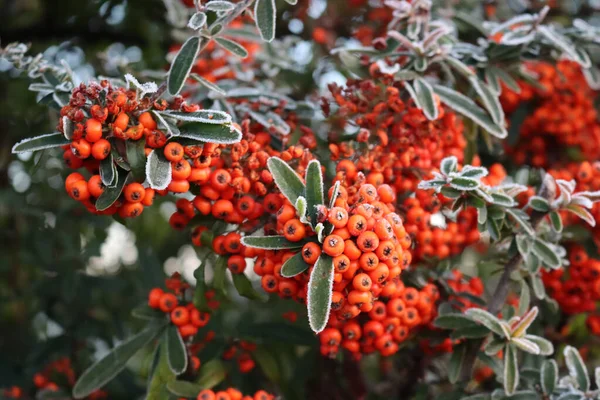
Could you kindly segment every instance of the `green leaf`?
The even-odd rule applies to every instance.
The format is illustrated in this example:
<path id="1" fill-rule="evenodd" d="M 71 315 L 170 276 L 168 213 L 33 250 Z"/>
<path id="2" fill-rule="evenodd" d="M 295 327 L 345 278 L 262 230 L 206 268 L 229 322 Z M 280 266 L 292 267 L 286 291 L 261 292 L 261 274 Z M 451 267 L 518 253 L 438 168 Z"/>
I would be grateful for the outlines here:
<path id="1" fill-rule="evenodd" d="M 310 222 L 313 226 L 317 224 L 317 206 L 324 204 L 324 193 L 323 180 L 320 161 L 315 160 L 311 160 L 308 165 L 306 171 L 306 185 L 305 194 L 307 205 L 307 215 Z"/>
<path id="2" fill-rule="evenodd" d="M 535 210 L 541 212 L 548 212 L 550 209 L 550 205 L 548 201 L 548 200 L 539 196 L 531 196 L 528 203 L 529 207 L 530 207 Z"/>
<path id="3" fill-rule="evenodd" d="M 112 153 L 107 157 L 100 161 L 99 169 L 99 173 L 101 180 L 104 185 L 108 187 L 115 186 L 117 183 L 116 179 L 117 177 L 117 170 L 116 166 L 113 161 Z"/>
<path id="4" fill-rule="evenodd" d="M 316 333 L 321 332 L 327 324 L 331 307 L 331 302 L 334 272 L 333 259 L 326 254 L 322 254 L 316 262 L 308 283 L 307 304 L 309 323 L 312 330 Z"/>
<path id="5" fill-rule="evenodd" d="M 530 303 L 530 297 L 531 299 L 530 291 L 529 287 L 524 279 L 520 281 L 520 295 L 519 300 L 518 313 L 519 315 L 523 315 L 528 310 Z"/>
<path id="6" fill-rule="evenodd" d="M 463 328 L 476 325 L 473 320 L 466 316 L 462 314 L 454 313 L 449 313 L 437 317 L 434 322 L 434 326 L 445 329 L 454 329 Z"/>
<path id="7" fill-rule="evenodd" d="M 207 10 L 214 11 L 229 11 L 235 8 L 235 4 L 232 3 L 228 1 L 216 0 L 211 0 L 205 4 Z"/>
<path id="8" fill-rule="evenodd" d="M 458 162 L 457 157 L 453 156 L 448 156 L 450 157 L 446 157 L 441 161 L 440 166 L 440 172 L 444 175 L 448 175 L 453 172 L 456 172 L 458 167 Z"/>
<path id="9" fill-rule="evenodd" d="M 513 344 L 521 350 L 534 355 L 539 355 L 540 351 L 539 347 L 535 343 L 524 338 L 515 338 L 511 339 L 511 341 L 512 345 Z"/>
<path id="10" fill-rule="evenodd" d="M 503 336 L 510 339 L 510 333 L 508 329 L 503 325 L 499 319 L 487 311 L 482 309 L 475 308 L 471 308 L 466 310 L 464 314 L 468 317 L 477 322 L 483 325 L 493 332 L 500 336 Z"/>
<path id="11" fill-rule="evenodd" d="M 95 206 L 97 210 L 102 211 L 108 209 L 120 196 L 122 192 L 123 188 L 130 180 L 130 176 L 128 172 L 119 168 L 117 172 L 117 177 L 115 185 L 111 187 L 106 187 L 103 192 L 96 201 Z"/>
<path id="12" fill-rule="evenodd" d="M 241 239 L 241 243 L 246 246 L 268 250 L 289 249 L 293 249 L 300 248 L 306 243 L 301 241 L 299 242 L 291 242 L 287 240 L 284 236 L 246 236 Z"/>
<path id="13" fill-rule="evenodd" d="M 307 202 L 304 196 L 299 196 L 296 201 L 295 207 L 299 220 L 304 224 L 308 224 L 307 215 Z"/>
<path id="14" fill-rule="evenodd" d="M 418 103 L 424 114 L 429 120 L 436 120 L 439 116 L 439 112 L 435 101 L 433 88 L 425 79 L 419 78 L 414 81 L 414 85 L 415 93 L 418 99 Z"/>
<path id="15" fill-rule="evenodd" d="M 205 79 L 201 76 L 195 73 L 191 73 L 190 77 L 209 89 L 219 94 L 224 95 L 226 94 L 225 90 L 224 90 L 217 85 Z"/>
<path id="16" fill-rule="evenodd" d="M 283 195 L 289 200 L 291 204 L 296 204 L 297 198 L 305 193 L 305 187 L 300 178 L 292 168 L 285 162 L 279 158 L 275 157 L 270 157 L 267 162 L 268 168 L 272 175 L 277 186 Z"/>
<path id="17" fill-rule="evenodd" d="M 535 255 L 539 257 L 542 262 L 549 267 L 555 269 L 561 267 L 561 260 L 559 256 L 554 252 L 546 242 L 538 238 L 534 238 L 532 246 L 532 250 Z"/>
<path id="18" fill-rule="evenodd" d="M 151 323 L 144 330 L 123 342 L 112 350 L 109 353 L 89 367 L 80 377 L 73 388 L 73 397 L 76 399 L 82 399 L 103 386 L 111 380 L 125 368 L 127 361 L 135 355 L 140 349 L 148 344 L 160 334 L 164 329 L 166 325 L 166 321 L 161 323 Z"/>
<path id="19" fill-rule="evenodd" d="M 145 320 L 152 320 L 165 319 L 165 313 L 159 310 L 151 308 L 147 304 L 143 304 L 134 308 L 131 313 L 134 317 Z"/>
<path id="20" fill-rule="evenodd" d="M 252 353 L 252 357 L 256 362 L 270 382 L 277 384 L 281 381 L 281 375 L 280 368 L 275 357 L 273 353 L 263 346 L 258 346 Z"/>
<path id="21" fill-rule="evenodd" d="M 479 325 L 472 325 L 474 326 L 469 326 L 457 329 L 452 332 L 450 336 L 454 339 L 458 339 L 465 338 L 469 339 L 478 338 L 482 338 L 489 335 L 489 330 L 485 326 Z"/>
<path id="22" fill-rule="evenodd" d="M 589 391 L 590 385 L 590 381 L 587 368 L 577 349 L 572 346 L 565 346 L 564 352 L 565 362 L 567 366 L 569 371 L 569 375 L 573 377 L 577 383 L 579 389 L 585 392 Z"/>
<path id="23" fill-rule="evenodd" d="M 19 154 L 28 152 L 33 151 L 37 151 L 52 148 L 58 147 L 72 143 L 70 140 L 65 138 L 63 134 L 59 132 L 54 132 L 56 133 L 47 134 L 31 138 L 25 139 L 15 144 L 12 149 L 12 154 Z"/>
<path id="24" fill-rule="evenodd" d="M 226 274 L 227 268 L 227 258 L 223 256 L 218 256 L 213 267 L 213 278 L 211 283 L 212 287 L 224 295 L 227 293 L 227 278 Z"/>
<path id="25" fill-rule="evenodd" d="M 547 39 L 551 45 L 564 52 L 571 59 L 579 64 L 584 68 L 589 68 L 591 65 L 591 61 L 586 52 L 577 52 L 577 47 L 566 37 L 550 26 L 542 25 L 537 26 L 537 32 L 539 33 Z"/>
<path id="26" fill-rule="evenodd" d="M 516 205 L 516 203 L 513 198 L 503 193 L 492 193 L 491 195 L 493 199 L 493 203 L 500 206 L 505 207 L 512 207 Z"/>
<path id="27" fill-rule="evenodd" d="M 483 178 L 489 174 L 489 171 L 484 167 L 476 167 L 469 165 L 465 165 L 461 171 L 460 170 L 460 175 L 464 177 L 470 178 L 477 179 Z"/>
<path id="28" fill-rule="evenodd" d="M 286 323 L 270 322 L 265 322 L 263 323 L 241 323 L 239 329 L 239 333 L 241 337 L 249 337 L 262 340 L 268 343 L 272 341 L 308 346 L 315 344 L 316 338 L 313 332 L 304 329 L 297 326 Z"/>
<path id="29" fill-rule="evenodd" d="M 519 371 L 518 366 L 517 353 L 513 346 L 508 343 L 505 348 L 504 355 L 504 364 L 503 383 L 505 392 L 509 395 L 512 395 L 515 391 L 519 383 Z"/>
<path id="30" fill-rule="evenodd" d="M 456 177 L 451 180 L 450 184 L 452 188 L 462 191 L 466 191 L 473 190 L 479 187 L 480 183 L 477 180 L 469 178 L 461 177 Z"/>
<path id="31" fill-rule="evenodd" d="M 263 40 L 270 42 L 275 38 L 276 18 L 276 7 L 275 0 L 257 0 L 255 4 L 254 13 L 257 27 Z"/>
<path id="32" fill-rule="evenodd" d="M 524 230 L 530 235 L 534 235 L 535 233 L 534 229 L 528 221 L 529 217 L 526 213 L 519 209 L 509 208 L 504 209 L 520 226 Z"/>
<path id="33" fill-rule="evenodd" d="M 500 103 L 498 95 L 494 93 L 486 84 L 481 81 L 475 76 L 469 79 L 471 84 L 483 102 L 485 107 L 491 116 L 494 123 L 501 127 L 504 126 L 504 112 Z"/>
<path id="34" fill-rule="evenodd" d="M 548 395 L 553 393 L 557 383 L 558 379 L 558 367 L 556 361 L 552 360 L 545 360 L 541 366 L 540 375 L 540 380 L 542 389 L 544 393 Z"/>
<path id="35" fill-rule="evenodd" d="M 488 132 L 500 139 L 506 138 L 507 132 L 504 127 L 496 125 L 486 112 L 480 108 L 477 104 L 467 97 L 460 93 L 452 89 L 438 85 L 434 85 L 434 91 L 439 95 L 442 102 L 455 111 L 469 118 Z"/>
<path id="36" fill-rule="evenodd" d="M 235 287 L 239 295 L 254 300 L 259 300 L 263 301 L 266 299 L 253 288 L 252 284 L 248 278 L 244 273 L 239 274 L 232 274 L 232 279 Z"/>
<path id="37" fill-rule="evenodd" d="M 231 124 L 221 124 L 194 122 L 190 122 L 184 124 L 179 127 L 180 131 L 179 137 L 192 139 L 200 142 L 224 144 L 231 144 L 238 143 L 242 138 L 242 133 Z"/>
<path id="38" fill-rule="evenodd" d="M 304 260 L 300 251 L 298 253 L 291 257 L 282 265 L 280 273 L 284 278 L 291 278 L 307 270 L 309 266 Z"/>
<path id="39" fill-rule="evenodd" d="M 537 299 L 541 300 L 545 298 L 546 296 L 545 287 L 541 278 L 538 274 L 530 274 L 532 288 L 533 288 L 534 295 L 535 295 Z"/>
<path id="40" fill-rule="evenodd" d="M 579 217 L 579 218 L 583 220 L 591 226 L 594 227 L 596 223 L 594 217 L 588 210 L 583 207 L 579 205 L 573 204 L 569 204 L 565 209 Z"/>
<path id="41" fill-rule="evenodd" d="M 453 188 L 448 186 L 445 186 L 441 188 L 440 192 L 446 197 L 454 199 L 458 198 L 462 196 L 462 191 Z"/>
<path id="42" fill-rule="evenodd" d="M 156 349 L 155 354 L 156 365 L 153 369 L 148 385 L 148 392 L 145 400 L 162 400 L 168 397 L 167 385 L 168 383 L 176 380 L 176 375 L 172 373 L 168 363 L 166 350 L 166 346 L 159 344 Z"/>
<path id="43" fill-rule="evenodd" d="M 192 382 L 176 380 L 168 383 L 167 388 L 170 393 L 178 397 L 193 398 L 195 399 L 202 390 L 203 390 L 201 386 Z"/>
<path id="44" fill-rule="evenodd" d="M 221 46 L 233 54 L 237 56 L 243 58 L 247 58 L 248 54 L 247 50 L 240 44 L 232 40 L 221 37 L 217 37 L 213 39 Z"/>
<path id="45" fill-rule="evenodd" d="M 193 274 L 196 281 L 196 285 L 194 290 L 193 299 L 193 303 L 196 308 L 200 311 L 207 312 L 211 310 L 208 306 L 208 301 L 205 295 L 207 287 L 205 279 L 205 263 L 201 261 L 201 264 L 195 269 Z"/>
<path id="46" fill-rule="evenodd" d="M 127 161 L 130 166 L 133 177 L 136 182 L 143 182 L 146 178 L 145 169 L 146 165 L 145 144 L 145 140 L 126 140 L 126 147 Z"/>
<path id="47" fill-rule="evenodd" d="M 500 351 L 503 349 L 506 343 L 504 339 L 500 339 L 493 337 L 486 345 L 484 349 L 484 353 L 490 356 L 495 356 Z"/>
<path id="48" fill-rule="evenodd" d="M 225 379 L 226 375 L 226 371 L 224 365 L 222 361 L 218 359 L 214 359 L 201 366 L 200 370 L 199 375 L 196 383 L 203 389 L 211 389 L 221 383 Z"/>
<path id="49" fill-rule="evenodd" d="M 195 30 L 200 30 L 205 24 L 207 20 L 207 15 L 203 12 L 196 12 L 191 16 L 187 26 L 192 29 Z"/>
<path id="50" fill-rule="evenodd" d="M 460 372 L 461 372 L 466 355 L 467 348 L 465 344 L 461 344 L 454 348 L 448 365 L 448 377 L 449 381 L 453 384 L 457 382 L 460 376 Z"/>
<path id="51" fill-rule="evenodd" d="M 173 96 L 177 95 L 183 87 L 189 75 L 198 53 L 200 49 L 200 38 L 196 36 L 192 36 L 185 42 L 174 59 L 168 74 L 167 82 L 168 92 Z"/>
<path id="52" fill-rule="evenodd" d="M 558 233 L 562 232 L 563 227 L 562 218 L 558 212 L 553 210 L 550 214 L 550 218 L 551 224 L 553 230 Z"/>
<path id="53" fill-rule="evenodd" d="M 171 181 L 172 177 L 172 168 L 171 163 L 165 157 L 162 150 L 152 150 L 149 154 L 147 158 L 145 172 L 147 181 L 152 189 L 163 190 L 167 188 Z"/>
<path id="54" fill-rule="evenodd" d="M 174 374 L 179 375 L 183 373 L 187 368 L 187 364 L 188 364 L 186 347 L 176 325 L 169 325 L 165 334 L 166 348 L 169 367 Z"/>
<path id="55" fill-rule="evenodd" d="M 546 356 L 550 355 L 554 352 L 554 348 L 552 343 L 546 339 L 535 335 L 525 335 L 524 338 L 536 344 L 540 350 L 540 355 Z"/>

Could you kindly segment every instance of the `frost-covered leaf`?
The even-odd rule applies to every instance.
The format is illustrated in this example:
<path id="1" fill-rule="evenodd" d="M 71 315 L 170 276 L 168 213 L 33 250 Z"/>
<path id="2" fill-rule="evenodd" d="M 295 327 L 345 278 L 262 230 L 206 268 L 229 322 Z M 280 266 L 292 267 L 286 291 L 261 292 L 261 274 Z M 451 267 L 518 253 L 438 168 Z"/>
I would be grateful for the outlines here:
<path id="1" fill-rule="evenodd" d="M 550 222 L 551 220 L 552 229 L 556 232 L 560 233 L 562 231 L 563 227 L 562 218 L 558 212 L 554 211 L 550 213 Z"/>
<path id="2" fill-rule="evenodd" d="M 480 183 L 477 180 L 469 178 L 461 177 L 456 177 L 451 179 L 450 184 L 452 188 L 462 191 L 468 191 L 473 190 L 479 187 Z"/>
<path id="3" fill-rule="evenodd" d="M 485 107 L 491 116 L 494 123 L 502 127 L 504 123 L 504 112 L 500 103 L 498 95 L 491 90 L 486 84 L 481 81 L 476 77 L 472 77 L 470 80 L 471 84 L 483 102 Z"/>
<path id="4" fill-rule="evenodd" d="M 308 165 L 306 171 L 306 187 L 305 191 L 306 195 L 307 211 L 307 215 L 310 222 L 313 226 L 317 223 L 317 206 L 324 204 L 324 193 L 323 180 L 320 161 L 316 160 L 311 160 Z"/>
<path id="5" fill-rule="evenodd" d="M 462 94 L 452 89 L 438 85 L 434 85 L 434 91 L 439 95 L 442 102 L 455 111 L 463 115 L 472 120 L 494 136 L 501 139 L 506 138 L 508 134 L 505 128 L 494 123 L 490 116 L 473 101 Z"/>
<path id="6" fill-rule="evenodd" d="M 480 179 L 488 175 L 488 172 L 487 168 L 483 167 L 476 167 L 469 165 L 467 165 L 463 167 L 464 168 L 460 171 L 460 175 L 464 177 L 475 179 Z"/>
<path id="7" fill-rule="evenodd" d="M 531 354 L 536 355 L 540 354 L 540 350 L 538 346 L 535 343 L 524 338 L 513 338 L 510 342 L 523 351 L 524 351 Z"/>
<path id="8" fill-rule="evenodd" d="M 304 260 L 300 251 L 291 257 L 282 265 L 280 273 L 285 278 L 291 278 L 307 270 L 309 266 Z"/>
<path id="9" fill-rule="evenodd" d="M 562 51 L 572 60 L 578 63 L 584 68 L 589 68 L 591 65 L 591 61 L 586 52 L 578 52 L 574 44 L 566 37 L 551 27 L 546 25 L 540 25 L 538 28 L 538 32 L 548 40 L 550 44 L 554 45 L 558 49 Z"/>
<path id="10" fill-rule="evenodd" d="M 248 54 L 247 50 L 240 44 L 232 40 L 222 37 L 216 37 L 214 40 L 221 46 L 233 54 L 238 56 L 242 58 L 247 58 Z"/>
<path id="11" fill-rule="evenodd" d="M 98 211 L 102 211 L 108 209 L 111 205 L 115 203 L 120 196 L 125 185 L 131 181 L 131 177 L 129 172 L 119 168 L 117 171 L 117 175 L 113 186 L 109 186 L 105 188 L 103 192 L 96 201 L 95 206 Z"/>
<path id="12" fill-rule="evenodd" d="M 166 117 L 173 118 L 180 121 L 195 122 L 200 122 L 210 124 L 227 124 L 232 122 L 231 116 L 225 112 L 216 110 L 202 110 L 193 112 L 189 113 L 168 111 L 159 113 Z"/>
<path id="13" fill-rule="evenodd" d="M 419 99 L 419 104 L 425 116 L 430 120 L 436 120 L 439 115 L 438 108 L 435 101 L 435 95 L 432 87 L 426 80 L 422 79 L 417 79 L 414 83 L 414 87 L 416 95 Z"/>
<path id="14" fill-rule="evenodd" d="M 12 154 L 18 154 L 25 153 L 31 151 L 36 151 L 48 149 L 70 144 L 71 142 L 69 139 L 65 138 L 63 134 L 59 132 L 55 132 L 55 133 L 43 135 L 31 138 L 25 139 L 15 144 L 12 149 Z"/>
<path id="15" fill-rule="evenodd" d="M 242 133 L 232 124 L 219 124 L 195 122 L 187 122 L 179 127 L 180 132 L 179 137 L 191 139 L 207 143 L 230 144 L 238 143 L 242 138 Z"/>
<path id="16" fill-rule="evenodd" d="M 552 249 L 548 243 L 538 238 L 534 238 L 532 246 L 532 250 L 535 255 L 539 257 L 542 262 L 549 267 L 555 269 L 561 267 L 561 260 L 558 254 Z"/>
<path id="17" fill-rule="evenodd" d="M 440 172 L 446 176 L 447 176 L 451 173 L 457 171 L 458 161 L 456 157 L 454 156 L 448 156 L 450 157 L 446 157 L 441 161 L 440 168 Z"/>
<path id="18" fill-rule="evenodd" d="M 503 383 L 505 392 L 509 395 L 514 393 L 519 383 L 519 371 L 518 366 L 517 353 L 513 346 L 509 344 L 505 345 L 504 358 L 504 364 Z"/>
<path id="19" fill-rule="evenodd" d="M 545 199 L 539 196 L 531 196 L 528 203 L 528 206 L 537 211 L 543 212 L 547 212 L 550 210 L 550 206 L 549 202 Z"/>
<path id="20" fill-rule="evenodd" d="M 152 189 L 163 190 L 170 184 L 172 177 L 172 168 L 171 163 L 165 157 L 162 150 L 152 150 L 149 154 L 146 161 L 146 178 L 148 183 Z"/>
<path id="21" fill-rule="evenodd" d="M 499 319 L 487 311 L 482 309 L 475 308 L 471 308 L 466 310 L 464 314 L 468 317 L 477 322 L 483 325 L 491 331 L 500 336 L 503 336 L 510 339 L 510 333 L 508 329 L 503 325 Z"/>
<path id="22" fill-rule="evenodd" d="M 466 345 L 464 343 L 454 348 L 448 366 L 448 377 L 449 381 L 453 384 L 457 382 L 460 375 L 461 369 L 462 371 L 464 361 L 466 357 L 467 349 Z"/>
<path id="23" fill-rule="evenodd" d="M 529 222 L 529 217 L 526 213 L 519 209 L 511 208 L 506 208 L 505 210 L 520 226 L 524 230 L 530 235 L 534 235 L 535 231 Z"/>
<path id="24" fill-rule="evenodd" d="M 246 246 L 268 250 L 289 249 L 301 248 L 305 242 L 291 242 L 287 240 L 284 236 L 246 236 L 241 239 L 241 243 Z"/>
<path id="25" fill-rule="evenodd" d="M 539 311 L 538 307 L 533 307 L 532 309 L 520 318 L 518 323 L 512 328 L 511 335 L 513 337 L 522 337 L 526 332 L 526 331 L 533 322 L 537 316 Z"/>
<path id="26" fill-rule="evenodd" d="M 276 7 L 275 0 L 256 0 L 254 10 L 256 24 L 261 36 L 265 41 L 270 42 L 275 38 L 276 16 Z"/>
<path id="27" fill-rule="evenodd" d="M 595 226 L 596 222 L 592 214 L 587 210 L 581 206 L 571 204 L 571 205 L 567 206 L 566 209 L 567 210 L 580 218 L 593 227 Z"/>
<path id="28" fill-rule="evenodd" d="M 167 357 L 169 366 L 172 372 L 177 375 L 182 374 L 186 370 L 188 362 L 187 357 L 187 350 L 182 338 L 177 327 L 177 326 L 170 324 L 166 331 L 165 337 Z"/>
<path id="29" fill-rule="evenodd" d="M 454 313 L 448 313 L 437 317 L 434 322 L 434 326 L 445 329 L 455 329 L 469 327 L 475 324 L 472 319 L 462 314 Z"/>
<path id="30" fill-rule="evenodd" d="M 549 394 L 553 393 L 557 383 L 558 379 L 558 367 L 556 361 L 552 360 L 545 360 L 542 365 L 540 371 L 540 380 L 542 388 L 544 394 Z"/>
<path id="31" fill-rule="evenodd" d="M 100 161 L 99 170 L 99 174 L 101 178 L 102 183 L 106 186 L 110 187 L 115 185 L 117 176 L 117 170 L 116 166 L 113 161 L 113 157 L 111 153 L 106 159 Z"/>
<path id="32" fill-rule="evenodd" d="M 321 332 L 325 327 L 328 321 L 331 307 L 331 300 L 334 274 L 333 259 L 329 256 L 323 253 L 316 262 L 308 283 L 307 302 L 307 307 L 310 327 L 316 333 Z"/>
<path id="33" fill-rule="evenodd" d="M 219 94 L 224 95 L 226 94 L 225 90 L 222 89 L 217 85 L 207 80 L 201 76 L 195 73 L 191 73 L 190 77 L 209 89 Z"/>
<path id="34" fill-rule="evenodd" d="M 493 203 L 500 206 L 505 207 L 513 207 L 517 204 L 513 198 L 503 193 L 498 192 L 492 193 L 491 194 L 493 199 Z"/>
<path id="35" fill-rule="evenodd" d="M 525 335 L 524 338 L 536 344 L 540 350 L 539 354 L 542 355 L 546 356 L 550 355 L 554 352 L 554 348 L 551 342 L 548 340 L 544 338 L 534 335 Z"/>
<path id="36" fill-rule="evenodd" d="M 200 48 L 200 38 L 196 36 L 191 36 L 184 44 L 174 59 L 168 74 L 167 85 L 169 94 L 176 95 L 180 92 L 185 82 L 189 75 Z"/>
<path id="37" fill-rule="evenodd" d="M 517 312 L 521 315 L 525 313 L 529 307 L 531 298 L 530 291 L 529 287 L 526 282 L 524 278 L 520 282 L 520 291 L 519 304 Z"/>
<path id="38" fill-rule="evenodd" d="M 218 0 L 211 0 L 205 4 L 206 9 L 212 11 L 229 11 L 235 8 L 235 4 L 228 1 Z"/>
<path id="39" fill-rule="evenodd" d="M 305 191 L 305 187 L 300 178 L 292 168 L 284 161 L 277 157 L 272 157 L 268 159 L 267 164 L 269 170 L 273 176 L 275 182 L 280 191 L 292 204 L 295 204 L 298 197 L 302 195 Z"/>
<path id="40" fill-rule="evenodd" d="M 569 371 L 569 375 L 573 377 L 577 383 L 579 389 L 585 392 L 589 391 L 590 385 L 590 381 L 587 368 L 577 349 L 572 346 L 565 346 L 564 353 L 565 361 Z"/>
<path id="41" fill-rule="evenodd" d="M 205 23 L 206 25 L 207 18 L 206 14 L 203 12 L 197 12 L 192 15 L 192 16 L 189 21 L 187 26 L 192 29 L 194 30 L 198 30 L 204 27 Z"/>

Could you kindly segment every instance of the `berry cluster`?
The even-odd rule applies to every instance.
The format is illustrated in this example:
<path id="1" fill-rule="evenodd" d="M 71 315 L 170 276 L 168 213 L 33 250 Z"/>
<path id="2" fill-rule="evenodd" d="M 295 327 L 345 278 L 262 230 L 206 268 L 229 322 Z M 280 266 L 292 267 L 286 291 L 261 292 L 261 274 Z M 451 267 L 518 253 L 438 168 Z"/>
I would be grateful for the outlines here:
<path id="1" fill-rule="evenodd" d="M 594 106 L 594 92 L 589 86 L 578 64 L 570 61 L 561 61 L 555 66 L 543 63 L 533 63 L 528 67 L 538 75 L 541 88 L 533 87 L 525 83 L 520 83 L 520 94 L 504 87 L 501 98 L 504 109 L 511 112 L 524 103 L 530 104 L 535 109 L 525 118 L 520 127 L 520 140 L 514 147 L 509 149 L 517 164 L 523 164 L 528 160 L 534 167 L 544 167 L 555 165 L 556 161 L 565 160 L 564 146 L 574 148 L 584 159 L 592 161 L 600 159 L 600 125 L 597 120 L 597 112 Z"/>
<path id="2" fill-rule="evenodd" d="M 70 359 L 66 357 L 63 357 L 47 364 L 41 372 L 34 374 L 33 379 L 33 383 L 37 391 L 42 391 L 70 393 L 70 392 L 76 381 L 76 375 Z M 87 400 L 98 400 L 108 398 L 108 394 L 102 390 L 96 390 L 86 397 Z M 14 396 L 20 392 L 22 395 L 22 390 L 11 389 L 13 398 L 18 398 L 21 396 Z"/>
<path id="3" fill-rule="evenodd" d="M 234 388 L 228 388 L 228 389 L 221 391 L 216 392 L 210 389 L 206 389 L 201 391 L 196 398 L 198 400 L 272 400 L 276 397 L 272 395 L 263 390 L 257 391 L 253 396 L 249 395 L 244 395 L 238 390 Z"/>
<path id="4" fill-rule="evenodd" d="M 230 346 L 223 352 L 222 357 L 225 360 L 235 360 L 237 364 L 238 368 L 241 373 L 247 373 L 251 371 L 255 368 L 255 362 L 250 354 L 257 348 L 256 344 L 248 341 L 241 340 Z"/>
<path id="5" fill-rule="evenodd" d="M 551 296 L 559 303 L 562 311 L 568 314 L 573 314 L 585 312 L 593 312 L 596 308 L 596 303 L 600 298 L 600 261 L 589 257 L 585 250 L 578 246 L 574 246 L 569 253 L 569 258 L 570 264 L 567 275 L 563 269 L 548 271 L 543 271 L 542 276 L 543 282 Z"/>
<path id="6" fill-rule="evenodd" d="M 168 126 L 159 127 L 151 111 L 163 111 L 167 110 L 187 114 L 198 111 L 200 107 L 186 104 L 180 96 L 169 102 L 162 100 L 152 101 L 150 97 L 138 97 L 137 91 L 120 88 L 114 88 L 105 80 L 99 84 L 80 85 L 73 91 L 69 104 L 61 108 L 61 117 L 57 129 L 71 140 L 71 144 L 64 147 L 63 157 L 68 166 L 74 169 L 85 167 L 92 176 L 87 180 L 81 173 L 72 173 L 66 180 L 65 187 L 70 197 L 83 203 L 90 212 L 108 215 L 118 213 L 122 217 L 135 217 L 141 214 L 145 206 L 152 205 L 156 191 L 144 186 L 139 182 L 128 183 L 118 195 L 118 199 L 109 206 L 100 206 L 97 202 L 109 185 L 107 177 L 112 175 L 111 183 L 118 179 L 116 170 L 125 157 L 130 162 L 134 161 L 127 154 L 136 146 L 131 143 L 142 141 L 143 154 L 139 155 L 137 162 L 143 167 L 147 155 L 155 149 L 171 163 L 172 179 L 166 188 L 157 192 L 162 195 L 169 192 L 180 193 L 187 192 L 190 188 L 190 182 L 201 181 L 205 176 L 212 159 L 220 153 L 219 145 L 208 143 L 196 143 L 186 146 L 171 140 Z"/>

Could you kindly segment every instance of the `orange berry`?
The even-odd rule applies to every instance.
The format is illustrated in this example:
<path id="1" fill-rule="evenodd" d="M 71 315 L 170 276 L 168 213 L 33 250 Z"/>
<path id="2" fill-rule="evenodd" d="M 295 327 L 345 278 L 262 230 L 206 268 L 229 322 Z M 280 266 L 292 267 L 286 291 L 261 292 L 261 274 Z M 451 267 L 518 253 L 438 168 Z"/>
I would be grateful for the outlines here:
<path id="1" fill-rule="evenodd" d="M 94 143 L 102 138 L 102 123 L 94 118 L 89 118 L 86 122 L 85 132 L 86 131 L 85 139 L 87 142 Z"/>
<path id="2" fill-rule="evenodd" d="M 171 321 L 174 325 L 178 326 L 182 326 L 188 324 L 190 320 L 190 314 L 187 308 L 182 306 L 178 306 L 172 310 L 170 315 Z"/>
<path id="3" fill-rule="evenodd" d="M 344 240 L 339 236 L 333 234 L 326 237 L 323 242 L 323 251 L 327 254 L 333 257 L 341 255 L 344 251 L 345 245 Z"/>
<path id="4" fill-rule="evenodd" d="M 145 192 L 145 188 L 139 183 L 131 183 L 126 186 L 124 190 L 124 196 L 127 201 L 132 203 L 144 201 Z"/>
<path id="5" fill-rule="evenodd" d="M 157 125 L 152 116 L 150 112 L 144 112 L 139 116 L 138 121 L 142 124 L 144 128 L 151 130 L 155 130 L 157 127 Z"/>
<path id="6" fill-rule="evenodd" d="M 290 241 L 295 242 L 302 240 L 306 234 L 306 230 L 303 224 L 297 219 L 293 219 L 286 222 L 283 228 L 283 232 L 286 239 Z"/>
<path id="7" fill-rule="evenodd" d="M 172 162 L 176 162 L 183 159 L 184 155 L 184 149 L 182 145 L 178 143 L 174 142 L 170 142 L 165 146 L 164 150 L 164 154 L 167 160 L 168 160 Z"/>
<path id="8" fill-rule="evenodd" d="M 302 249 L 301 252 L 303 260 L 308 264 L 311 265 L 315 263 L 319 257 L 321 253 L 321 249 L 319 245 L 313 242 L 305 244 Z"/>
<path id="9" fill-rule="evenodd" d="M 102 160 L 106 158 L 110 154 L 111 148 L 110 142 L 108 140 L 104 139 L 100 139 L 94 143 L 91 150 L 91 153 L 94 158 L 98 160 Z"/>

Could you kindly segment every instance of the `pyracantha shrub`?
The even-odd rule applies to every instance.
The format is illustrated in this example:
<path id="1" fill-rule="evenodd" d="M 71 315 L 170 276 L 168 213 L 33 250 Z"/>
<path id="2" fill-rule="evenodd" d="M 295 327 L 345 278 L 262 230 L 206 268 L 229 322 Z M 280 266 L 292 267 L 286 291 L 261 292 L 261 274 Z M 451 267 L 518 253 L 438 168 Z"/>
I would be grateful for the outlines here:
<path id="1" fill-rule="evenodd" d="M 11 127 L 3 131 L 15 154 L 4 175 L 0 219 L 7 244 L 0 280 L 0 397 L 14 399 L 196 399 L 200 400 L 335 399 L 600 399 L 600 311 L 600 125 L 598 110 L 600 85 L 598 7 L 593 1 L 574 2 L 381 0 L 167 0 L 142 2 L 94 2 L 95 14 L 75 15 L 86 7 L 66 7 L 45 29 L 89 21 L 90 41 L 123 39 L 100 52 L 86 37 L 29 56 L 29 45 L 11 42 L 0 49 L 0 65 L 11 99 L 0 104 Z M 53 126 L 53 132 L 24 140 L 19 128 Z M 25 104 L 20 85 L 26 80 L 38 105 Z"/>

